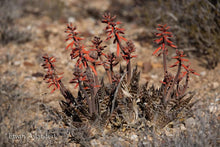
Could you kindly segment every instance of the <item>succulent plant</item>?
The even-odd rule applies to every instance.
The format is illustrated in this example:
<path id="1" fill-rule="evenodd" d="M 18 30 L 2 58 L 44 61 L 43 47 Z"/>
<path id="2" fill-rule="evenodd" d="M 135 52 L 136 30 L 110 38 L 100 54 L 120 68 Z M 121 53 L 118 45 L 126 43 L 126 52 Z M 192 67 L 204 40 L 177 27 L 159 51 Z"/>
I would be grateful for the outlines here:
<path id="1" fill-rule="evenodd" d="M 92 49 L 86 51 L 86 46 L 81 42 L 83 39 L 77 36 L 76 28 L 71 24 L 67 26 L 66 34 L 68 32 L 67 40 L 72 40 L 65 49 L 72 49 L 70 57 L 77 60 L 74 71 L 74 78 L 69 82 L 76 84 L 75 88 L 79 87 L 78 94 L 75 98 L 68 89 L 63 84 L 54 66 L 55 58 L 47 55 L 43 57 L 45 62 L 43 66 L 47 71 L 45 78 L 50 85 L 49 86 L 54 86 L 52 92 L 58 88 L 65 99 L 59 102 L 63 112 L 58 112 L 56 111 L 64 123 L 64 125 L 75 129 L 84 128 L 82 133 L 90 138 L 119 130 L 125 130 L 131 127 L 138 128 L 140 123 L 144 122 L 149 127 L 153 126 L 154 128 L 161 129 L 163 128 L 171 122 L 184 119 L 192 115 L 191 109 L 194 104 L 191 100 L 194 94 L 193 92 L 186 92 L 190 73 L 198 75 L 194 70 L 189 68 L 190 64 L 186 65 L 182 62 L 188 62 L 188 60 L 182 58 L 185 56 L 182 51 L 178 50 L 171 40 L 173 34 L 167 30 L 170 28 L 165 25 L 159 25 L 158 29 L 159 33 L 156 33 L 156 36 L 161 38 L 154 40 L 160 46 L 154 51 L 153 55 L 159 52 L 158 56 L 163 54 L 164 78 L 160 87 L 156 89 L 153 85 L 148 88 L 148 83 L 141 85 L 139 84 L 140 76 L 137 66 L 131 72 L 131 64 L 130 60 L 135 56 L 131 55 L 135 50 L 134 44 L 118 34 L 124 34 L 124 29 L 118 28 L 117 26 L 121 22 L 115 22 L 116 16 L 112 16 L 109 14 L 105 14 L 102 22 L 108 24 L 105 30 L 108 36 L 107 40 L 114 38 L 113 43 L 116 43 L 117 47 L 117 54 L 112 53 L 106 54 L 102 51 L 108 46 L 102 46 L 102 41 L 99 37 L 95 37 L 93 41 Z M 177 60 L 171 67 L 179 66 L 175 76 L 168 72 L 166 60 L 169 47 L 177 49 L 176 53 L 177 55 L 173 58 Z M 101 64 L 104 68 L 110 82 L 105 83 L 103 78 L 99 81 L 96 66 L 100 66 Z M 114 67 L 120 63 L 116 60 L 119 55 L 126 61 L 127 65 L 126 70 L 121 67 L 118 72 L 114 72 Z M 77 141 L 78 139 L 72 135 L 72 141 Z M 184 71 L 182 73 L 182 67 Z"/>

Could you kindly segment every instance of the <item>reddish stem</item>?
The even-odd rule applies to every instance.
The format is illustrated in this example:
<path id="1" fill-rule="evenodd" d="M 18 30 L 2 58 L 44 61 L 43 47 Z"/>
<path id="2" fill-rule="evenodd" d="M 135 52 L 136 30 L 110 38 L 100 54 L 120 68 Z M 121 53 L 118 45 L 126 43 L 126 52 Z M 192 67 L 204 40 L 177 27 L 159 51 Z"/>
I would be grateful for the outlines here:
<path id="1" fill-rule="evenodd" d="M 127 65 L 127 82 L 130 83 L 131 75 L 131 64 L 130 59 Z M 117 35 L 115 34 L 116 40 L 119 45 L 120 48 L 124 55 L 125 54 L 126 54 L 123 49 L 123 47 Z M 115 31 L 113 32 L 115 33 Z"/>
<path id="2" fill-rule="evenodd" d="M 171 92 L 173 91 L 175 83 L 176 83 L 179 77 L 181 71 L 181 67 L 182 65 L 181 60 L 177 60 L 179 61 L 178 70 L 174 79 L 172 82 L 170 87 L 164 99 L 164 103 L 167 103 L 169 101 Z"/>
<path id="3" fill-rule="evenodd" d="M 165 47 L 164 36 L 163 38 L 163 42 L 162 46 L 163 54 L 163 60 L 164 74 L 164 79 L 166 77 L 168 73 L 167 70 L 167 66 L 166 59 L 167 61 L 166 57 L 167 59 Z"/>
<path id="4" fill-rule="evenodd" d="M 110 85 L 111 83 L 112 85 L 112 77 L 109 70 L 104 66 L 106 65 L 103 65 L 108 77 Z M 103 63 L 103 60 L 102 56 L 100 56 L 100 59 Z"/>

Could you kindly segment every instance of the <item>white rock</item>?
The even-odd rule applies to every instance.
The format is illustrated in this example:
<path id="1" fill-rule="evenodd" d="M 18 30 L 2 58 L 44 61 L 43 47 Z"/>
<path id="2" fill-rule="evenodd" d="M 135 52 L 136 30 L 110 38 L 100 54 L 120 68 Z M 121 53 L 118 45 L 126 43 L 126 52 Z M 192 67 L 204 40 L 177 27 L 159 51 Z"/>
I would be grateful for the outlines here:
<path id="1" fill-rule="evenodd" d="M 124 139 L 120 137 L 119 136 L 119 141 L 124 141 Z"/>
<path id="2" fill-rule="evenodd" d="M 181 123 L 180 128 L 183 132 L 184 131 L 186 130 L 186 127 L 182 124 Z"/>
<path id="3" fill-rule="evenodd" d="M 212 113 L 214 113 L 218 112 L 218 105 L 213 103 L 211 103 L 209 107 L 209 111 Z"/>
<path id="4" fill-rule="evenodd" d="M 100 144 L 100 142 L 98 140 L 94 139 L 92 140 L 91 141 L 91 145 L 94 146 L 99 146 Z"/>
<path id="5" fill-rule="evenodd" d="M 69 23 L 75 23 L 76 21 L 77 20 L 73 17 L 69 17 L 68 20 Z"/>
<path id="6" fill-rule="evenodd" d="M 138 136 L 134 134 L 135 135 L 131 135 L 131 139 L 133 140 L 137 140 L 136 139 Z"/>
<path id="7" fill-rule="evenodd" d="M 211 86 L 213 90 L 214 89 L 217 89 L 219 87 L 219 83 L 217 82 L 213 82 Z"/>
<path id="8" fill-rule="evenodd" d="M 220 100 L 220 98 L 218 98 L 214 101 L 217 102 L 219 102 Z"/>
<path id="9" fill-rule="evenodd" d="M 206 75 L 206 71 L 204 71 L 200 72 L 201 77 L 202 76 L 205 76 Z"/>
<path id="10" fill-rule="evenodd" d="M 33 79 L 34 81 L 38 79 L 36 77 L 32 77 L 32 81 Z"/>
<path id="11" fill-rule="evenodd" d="M 196 123 L 195 119 L 191 117 L 192 118 L 187 118 L 189 119 L 185 120 L 186 127 L 189 128 L 194 127 Z"/>
<path id="12" fill-rule="evenodd" d="M 151 75 L 151 78 L 154 79 L 158 79 L 158 75 Z"/>
<path id="13" fill-rule="evenodd" d="M 14 64 L 16 66 L 20 65 L 22 63 L 19 61 L 15 61 Z"/>

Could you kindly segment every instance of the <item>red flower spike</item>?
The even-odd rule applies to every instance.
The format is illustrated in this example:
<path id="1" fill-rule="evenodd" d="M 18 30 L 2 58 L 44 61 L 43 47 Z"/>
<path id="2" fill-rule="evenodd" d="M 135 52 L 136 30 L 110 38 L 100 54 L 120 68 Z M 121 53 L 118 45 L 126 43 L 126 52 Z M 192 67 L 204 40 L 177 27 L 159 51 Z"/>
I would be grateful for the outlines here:
<path id="1" fill-rule="evenodd" d="M 103 50 L 104 52 L 104 49 L 108 46 L 101 46 L 102 40 L 101 41 L 100 37 L 94 37 L 94 39 L 92 41 L 93 45 L 91 46 L 94 48 L 89 50 L 92 51 L 96 51 L 99 58 L 101 55 L 104 55 Z"/>
<path id="2" fill-rule="evenodd" d="M 106 57 L 107 59 L 104 63 L 105 66 L 103 66 L 107 69 L 111 69 L 119 63 L 120 62 L 116 61 L 116 57 L 114 53 L 109 54 L 111 53 L 107 54 Z"/>
<path id="3" fill-rule="evenodd" d="M 179 51 L 177 48 L 176 53 L 177 56 L 171 58 L 178 60 L 176 61 L 178 62 L 176 62 L 172 65 L 169 67 L 174 67 L 178 65 L 178 64 L 182 64 L 180 65 L 185 68 L 187 71 L 188 67 L 183 64 L 182 62 L 187 62 L 190 60 L 181 58 L 187 56 L 185 55 L 184 55 L 183 51 Z"/>
<path id="4" fill-rule="evenodd" d="M 54 57 L 49 57 L 48 55 L 44 55 L 46 56 L 43 56 L 44 62 L 44 64 L 42 64 L 43 68 L 47 70 L 47 72 L 45 76 L 44 75 L 44 80 L 46 80 L 46 83 L 49 83 L 48 87 L 49 89 L 52 85 L 54 87 L 52 91 L 50 92 L 53 93 L 56 89 L 60 89 L 60 87 L 59 83 L 62 78 L 63 77 L 59 77 L 56 75 L 60 75 L 63 73 L 57 73 L 55 69 L 55 67 L 53 63 L 57 61 L 56 60 Z"/>
<path id="5" fill-rule="evenodd" d="M 126 42 L 127 46 L 123 48 L 123 51 L 124 55 L 122 55 L 123 59 L 128 63 L 130 60 L 131 59 L 134 57 L 136 57 L 136 55 L 130 55 L 134 52 L 135 52 L 136 49 L 132 41 L 128 41 Z"/>
<path id="6" fill-rule="evenodd" d="M 74 48 L 72 48 L 72 51 L 70 55 L 71 57 L 71 59 L 75 59 L 78 58 L 76 64 L 78 67 L 83 68 L 83 67 L 87 68 L 88 62 L 93 62 L 94 60 L 94 59 L 90 57 L 89 52 L 90 54 L 90 51 L 86 51 L 84 45 L 79 44 Z"/>
<path id="7" fill-rule="evenodd" d="M 98 37 L 94 37 L 94 39 L 92 41 L 93 45 L 91 46 L 95 49 L 90 49 L 90 53 L 89 55 L 93 60 L 94 61 L 90 61 L 94 66 L 101 65 L 103 64 L 99 61 L 97 61 L 99 57 L 102 62 L 102 60 L 101 56 L 106 54 L 103 53 L 103 51 L 106 46 L 101 46 L 102 40 Z M 92 69 L 94 74 L 97 76 L 97 74 L 95 70 L 94 69 L 96 68 Z"/>
<path id="8" fill-rule="evenodd" d="M 72 42 L 68 44 L 66 48 L 64 49 L 67 49 L 71 47 L 72 48 L 74 44 L 76 44 L 81 40 L 83 40 L 83 38 L 77 37 L 78 33 L 77 31 L 76 33 L 76 27 L 72 27 L 72 23 L 71 23 L 68 25 L 67 26 L 65 33 L 69 34 L 67 36 L 67 37 L 66 41 L 71 40 L 72 40 Z"/>
<path id="9" fill-rule="evenodd" d="M 159 45 L 162 45 L 156 49 L 153 53 L 154 56 L 158 51 L 162 49 L 162 51 L 166 52 L 166 55 L 168 50 L 167 51 L 166 46 L 166 45 L 171 47 L 173 48 L 177 48 L 177 46 L 173 44 L 173 42 L 169 39 L 172 37 L 172 33 L 167 31 L 169 30 L 168 29 L 171 27 L 167 26 L 169 27 L 165 27 L 168 25 L 164 24 L 166 25 L 162 25 L 158 24 L 159 28 L 156 29 L 160 32 L 155 34 L 157 35 L 156 36 L 161 38 L 154 40 L 155 43 Z"/>
<path id="10" fill-rule="evenodd" d="M 107 40 L 108 40 L 114 37 L 113 43 L 117 43 L 117 51 L 116 55 L 119 56 L 120 52 L 120 47 L 122 50 L 121 42 L 121 40 L 126 41 L 127 41 L 127 39 L 119 35 L 120 34 L 124 34 L 124 30 L 126 30 L 122 28 L 118 28 L 117 25 L 122 23 L 120 22 L 115 22 L 116 16 L 113 16 L 113 17 L 109 14 L 111 13 L 107 13 L 103 15 L 103 18 L 102 23 L 106 23 L 107 25 L 105 29 L 106 32 L 108 36 L 106 39 Z"/>

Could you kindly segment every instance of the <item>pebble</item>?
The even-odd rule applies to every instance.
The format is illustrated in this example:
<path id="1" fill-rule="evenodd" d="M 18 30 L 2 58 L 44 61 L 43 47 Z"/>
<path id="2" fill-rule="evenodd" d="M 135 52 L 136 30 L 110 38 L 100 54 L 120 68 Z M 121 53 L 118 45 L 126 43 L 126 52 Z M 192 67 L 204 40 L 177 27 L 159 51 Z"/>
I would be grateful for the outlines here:
<path id="1" fill-rule="evenodd" d="M 158 79 L 158 75 L 151 75 L 151 78 L 154 79 Z"/>
<path id="2" fill-rule="evenodd" d="M 138 136 L 134 134 L 135 135 L 131 135 L 131 139 L 133 140 L 137 140 Z"/>
<path id="3" fill-rule="evenodd" d="M 220 102 L 220 98 L 216 98 L 215 102 L 218 102 L 216 103 Z"/>
<path id="4" fill-rule="evenodd" d="M 186 127 L 182 124 L 181 123 L 180 128 L 183 132 L 184 131 L 186 130 Z"/>
<path id="5" fill-rule="evenodd" d="M 35 72 L 37 73 L 33 73 L 32 76 L 33 77 L 43 77 L 44 75 L 44 74 L 40 72 Z"/>
<path id="6" fill-rule="evenodd" d="M 172 137 L 174 135 L 172 131 L 168 130 L 166 130 L 165 133 L 167 136 Z"/>
<path id="7" fill-rule="evenodd" d="M 68 20 L 69 23 L 75 23 L 76 21 L 77 20 L 73 17 L 69 17 Z"/>
<path id="8" fill-rule="evenodd" d="M 195 119 L 191 117 L 192 118 L 187 118 L 189 119 L 185 120 L 185 124 L 187 128 L 189 128 L 194 127 L 196 123 Z"/>
<path id="9" fill-rule="evenodd" d="M 38 79 L 35 77 L 30 76 L 25 76 L 24 78 L 26 82 L 27 79 L 27 81 L 31 80 L 35 80 L 34 81 Z"/>
<path id="10" fill-rule="evenodd" d="M 218 112 L 218 105 L 213 103 L 211 103 L 209 107 L 209 111 L 212 113 L 214 113 Z"/>
<path id="11" fill-rule="evenodd" d="M 35 64 L 34 63 L 25 61 L 24 63 L 23 61 L 24 66 L 30 66 L 28 67 L 35 66 Z"/>
<path id="12" fill-rule="evenodd" d="M 20 65 L 22 63 L 19 61 L 15 61 L 14 64 L 16 66 Z"/>
<path id="13" fill-rule="evenodd" d="M 94 139 L 92 140 L 91 141 L 91 145 L 94 146 L 98 146 L 102 144 L 98 141 L 99 140 Z"/>
<path id="14" fill-rule="evenodd" d="M 206 71 L 204 71 L 200 72 L 201 77 L 202 76 L 205 76 L 206 75 Z"/>
<path id="15" fill-rule="evenodd" d="M 218 88 L 219 87 L 219 83 L 218 82 L 214 82 L 211 84 L 211 88 L 214 90 Z"/>
<path id="16" fill-rule="evenodd" d="M 122 138 L 120 136 L 118 140 L 121 141 L 126 141 Z"/>

